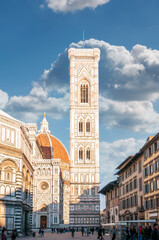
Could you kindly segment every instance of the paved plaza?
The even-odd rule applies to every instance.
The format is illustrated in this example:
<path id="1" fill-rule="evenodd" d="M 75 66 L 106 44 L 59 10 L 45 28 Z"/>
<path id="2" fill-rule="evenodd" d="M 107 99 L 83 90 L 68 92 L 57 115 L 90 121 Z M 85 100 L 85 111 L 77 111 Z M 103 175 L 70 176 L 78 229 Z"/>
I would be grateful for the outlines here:
<path id="1" fill-rule="evenodd" d="M 44 237 L 38 237 L 38 233 L 36 233 L 36 237 L 26 237 L 20 238 L 20 237 L 16 240 L 68 240 L 72 239 L 81 240 L 97 240 L 97 233 L 94 233 L 94 235 L 91 235 L 82 237 L 81 232 L 75 232 L 75 233 L 74 237 L 72 237 L 70 232 L 66 233 L 58 233 L 60 234 L 52 233 L 54 234 L 50 233 L 46 233 L 45 232 Z M 109 237 L 105 235 L 104 238 L 104 240 L 110 240 L 110 238 Z"/>

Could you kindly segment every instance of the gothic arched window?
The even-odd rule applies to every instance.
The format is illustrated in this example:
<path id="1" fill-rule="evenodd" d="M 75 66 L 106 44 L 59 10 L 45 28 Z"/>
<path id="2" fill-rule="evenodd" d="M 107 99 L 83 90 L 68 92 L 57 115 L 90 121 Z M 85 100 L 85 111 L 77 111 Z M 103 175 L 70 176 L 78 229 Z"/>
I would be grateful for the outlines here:
<path id="1" fill-rule="evenodd" d="M 83 132 L 83 122 L 81 120 L 79 123 L 79 131 L 80 133 Z"/>
<path id="2" fill-rule="evenodd" d="M 83 149 L 79 149 L 79 160 L 82 161 L 83 159 Z"/>
<path id="3" fill-rule="evenodd" d="M 81 99 L 81 103 L 88 103 L 88 84 L 81 84 L 80 91 L 81 95 L 80 93 Z"/>
<path id="4" fill-rule="evenodd" d="M 88 120 L 86 123 L 86 132 L 89 133 L 90 131 L 90 122 Z"/>
<path id="5" fill-rule="evenodd" d="M 12 168 L 8 167 L 7 166 L 4 170 L 5 174 L 5 181 L 13 182 L 12 181 L 12 177 L 13 173 Z"/>
<path id="6" fill-rule="evenodd" d="M 87 162 L 90 162 L 91 157 L 91 153 L 90 149 L 87 149 L 86 152 L 86 158 Z"/>

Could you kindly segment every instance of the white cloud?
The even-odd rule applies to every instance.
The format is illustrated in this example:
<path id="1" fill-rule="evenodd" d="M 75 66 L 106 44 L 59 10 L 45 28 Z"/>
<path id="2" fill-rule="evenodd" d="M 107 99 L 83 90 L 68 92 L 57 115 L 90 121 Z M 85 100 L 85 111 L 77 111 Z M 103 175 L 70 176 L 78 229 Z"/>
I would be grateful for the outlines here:
<path id="1" fill-rule="evenodd" d="M 85 40 L 85 48 L 91 48 L 98 47 L 101 51 L 101 57 L 99 67 L 99 73 L 100 106 L 100 118 L 103 124 L 107 127 L 126 128 L 138 132 L 153 132 L 158 131 L 159 121 L 159 114 L 154 109 L 153 104 L 159 97 L 159 51 L 157 50 L 148 49 L 147 46 L 135 45 L 130 52 L 123 46 L 115 46 L 103 41 L 93 39 Z M 67 113 L 68 115 L 69 103 L 69 71 L 68 49 L 65 49 L 50 66 L 50 69 L 45 69 L 38 83 L 34 83 L 33 88 L 27 96 L 14 96 L 9 99 L 6 110 L 19 116 L 20 113 L 23 117 L 30 116 L 29 115 L 37 119 L 41 111 L 47 111 L 51 112 L 54 111 L 53 118 L 61 118 Z M 5 97 L 1 98 L 1 108 L 5 108 L 8 97 L 6 92 Z M 82 41 L 77 43 L 71 43 L 69 47 L 73 47 L 78 48 L 82 47 Z M 59 104 L 60 111 L 57 109 Z M 64 101 L 66 101 L 66 108 L 65 106 Z"/>
<path id="2" fill-rule="evenodd" d="M 92 48 L 96 47 L 101 49 L 101 57 L 99 67 L 99 77 L 100 91 L 101 95 L 113 100 L 124 101 L 143 101 L 145 100 L 154 101 L 159 98 L 159 51 L 157 50 L 148 49 L 147 46 L 135 45 L 130 52 L 123 46 L 119 46 L 111 45 L 106 42 L 93 39 L 85 40 L 85 48 Z M 59 55 L 56 61 L 51 65 L 50 69 L 45 70 L 41 78 L 41 81 L 45 81 L 47 87 L 53 90 L 56 89 L 60 89 L 61 92 L 68 91 L 69 87 L 69 71 L 68 73 L 69 63 L 67 49 Z M 71 45 L 69 47 L 81 48 L 83 43 L 81 42 L 69 44 Z"/>
<path id="3" fill-rule="evenodd" d="M 159 128 L 159 114 L 155 112 L 152 102 L 148 101 L 135 101 L 121 102 L 108 99 L 104 98 L 105 97 L 100 97 L 100 109 L 101 119 L 104 125 L 108 128 L 109 127 L 114 127 L 132 130 L 138 132 L 144 132 L 148 133 L 157 132 Z M 105 124 L 106 121 L 106 126 Z"/>
<path id="4" fill-rule="evenodd" d="M 7 103 L 8 103 L 8 94 L 0 89 L 0 109 L 4 109 L 5 108 Z"/>
<path id="5" fill-rule="evenodd" d="M 85 9 L 85 8 L 89 8 L 94 9 L 99 6 L 107 3 L 111 0 L 45 0 L 48 5 L 48 7 L 54 11 L 55 12 L 72 12 Z"/>
<path id="6" fill-rule="evenodd" d="M 37 121 L 39 117 L 43 112 L 47 112 L 48 115 L 54 119 L 60 119 L 65 116 L 68 111 L 69 107 L 69 94 L 67 93 L 60 97 L 55 97 L 49 96 L 49 93 L 36 83 L 33 87 L 29 94 L 25 96 L 12 96 L 8 101 L 6 105 L 6 110 L 13 116 L 17 118 L 26 122 L 32 122 Z"/>
<path id="7" fill-rule="evenodd" d="M 159 51 L 148 49 L 146 47 L 139 45 L 134 46 L 130 52 L 124 47 L 111 45 L 103 41 L 92 39 L 85 41 L 85 48 L 91 48 L 98 47 L 101 51 L 101 55 L 99 72 L 100 94 L 101 95 L 100 102 L 100 108 L 101 120 L 103 124 L 107 123 L 106 127 L 111 127 L 126 128 L 138 132 L 153 132 L 158 131 L 159 123 L 159 114 L 154 110 L 152 101 L 159 98 L 159 87 L 158 89 L 159 82 L 157 73 L 159 66 L 156 68 L 157 61 L 159 53 Z M 51 65 L 50 69 L 45 70 L 41 78 L 41 82 L 45 82 L 46 88 L 62 92 L 69 92 L 69 75 L 68 71 L 69 65 L 67 49 L 59 55 L 56 61 Z M 82 47 L 82 42 L 70 44 L 70 47 L 78 48 Z M 147 63 L 149 54 L 152 60 Z"/>
<path id="8" fill-rule="evenodd" d="M 136 152 L 138 152 L 145 142 L 144 140 L 136 140 L 133 138 L 129 138 L 127 139 L 121 139 L 110 143 L 108 142 L 102 141 L 104 142 L 100 142 L 100 167 L 101 165 L 100 171 L 101 175 L 100 179 L 101 183 L 101 187 L 102 187 L 114 179 L 115 179 L 118 177 L 113 175 L 117 172 L 116 167 L 130 155 L 135 155 Z"/>

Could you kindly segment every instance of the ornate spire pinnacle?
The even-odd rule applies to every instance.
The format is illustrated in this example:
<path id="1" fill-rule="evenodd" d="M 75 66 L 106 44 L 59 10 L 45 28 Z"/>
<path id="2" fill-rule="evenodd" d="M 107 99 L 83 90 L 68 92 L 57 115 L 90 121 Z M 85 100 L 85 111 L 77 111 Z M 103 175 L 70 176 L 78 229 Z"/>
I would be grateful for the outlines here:
<path id="1" fill-rule="evenodd" d="M 46 113 L 44 113 L 44 117 L 41 123 L 41 130 L 40 128 L 39 133 L 50 133 L 49 126 L 48 122 L 46 118 Z"/>

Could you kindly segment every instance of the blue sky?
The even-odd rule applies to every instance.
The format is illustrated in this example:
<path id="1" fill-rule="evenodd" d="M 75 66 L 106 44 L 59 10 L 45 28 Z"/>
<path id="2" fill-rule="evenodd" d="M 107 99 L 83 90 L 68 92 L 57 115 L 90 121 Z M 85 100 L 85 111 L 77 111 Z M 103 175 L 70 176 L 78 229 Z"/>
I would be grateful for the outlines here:
<path id="1" fill-rule="evenodd" d="M 80 48 L 84 30 L 85 32 L 85 47 L 99 47 L 101 51 L 100 68 L 100 150 L 101 172 L 101 187 L 114 178 L 115 167 L 129 155 L 138 151 L 148 136 L 156 134 L 159 128 L 159 49 L 159 1 L 155 0 L 71 0 L 1 0 L 0 6 L 0 108 L 15 117 L 26 122 L 35 122 L 39 125 L 43 117 L 43 112 L 46 112 L 52 134 L 59 138 L 69 151 L 69 82 L 67 49 L 72 46 Z"/>

